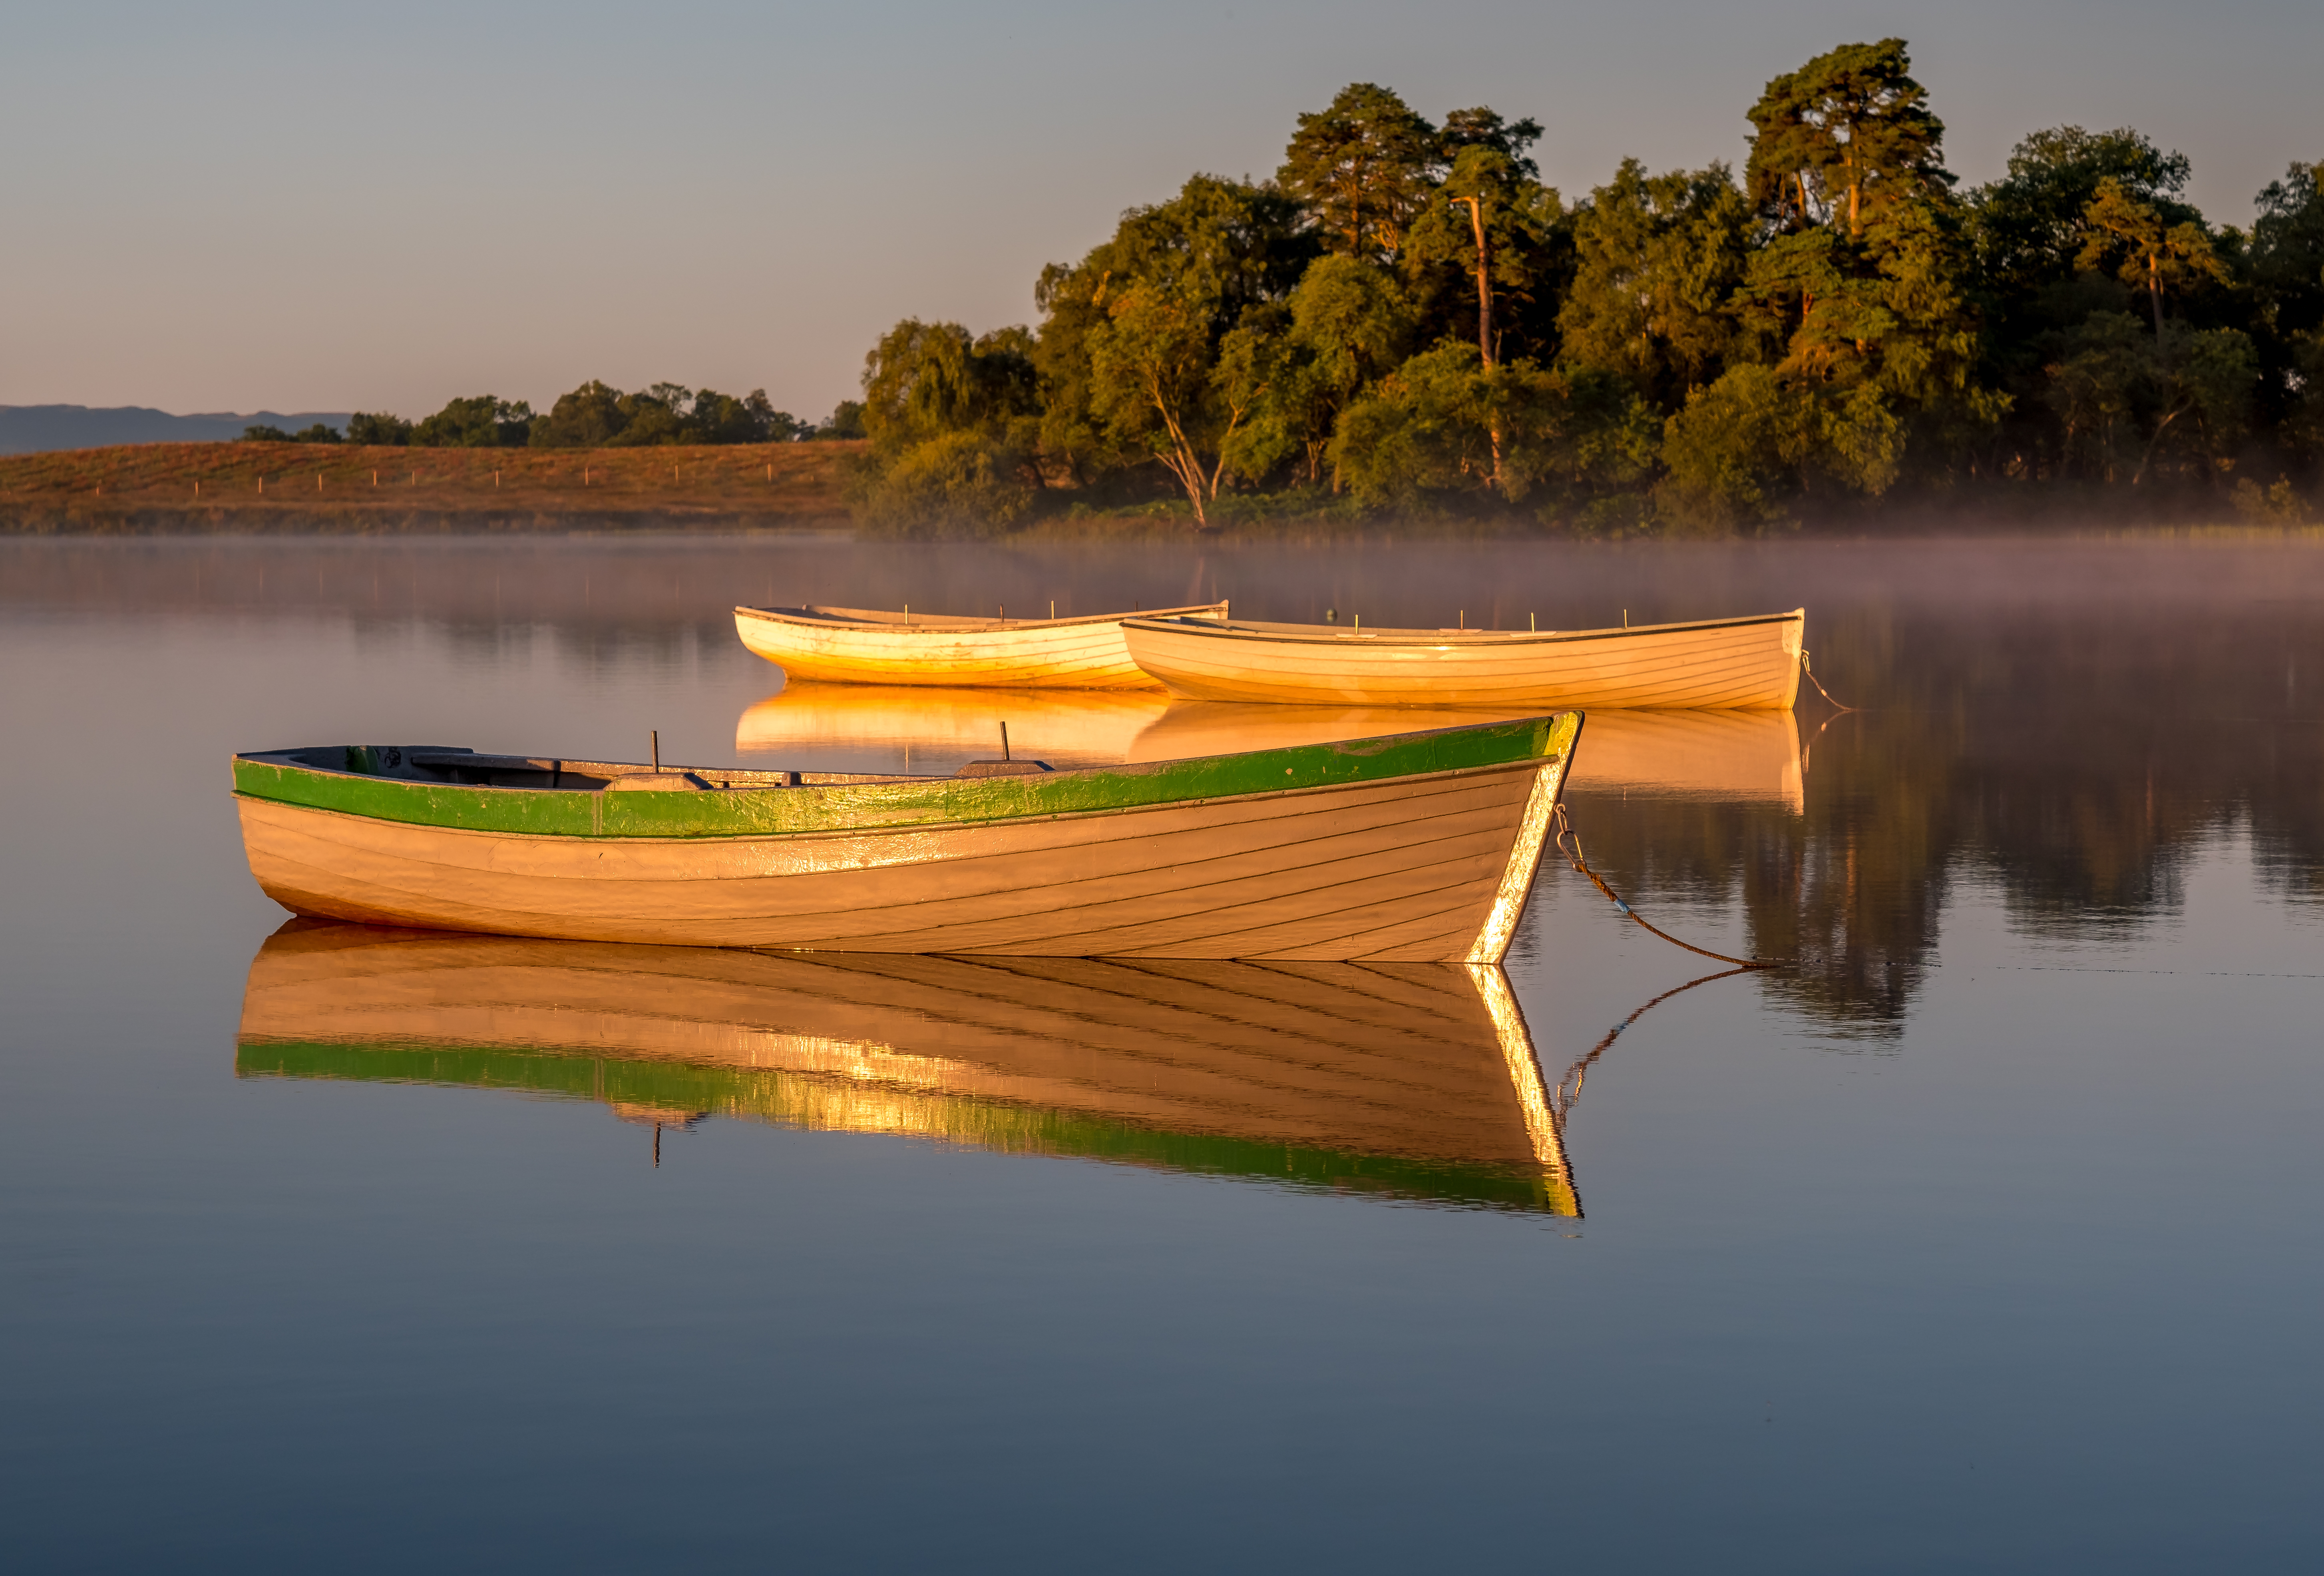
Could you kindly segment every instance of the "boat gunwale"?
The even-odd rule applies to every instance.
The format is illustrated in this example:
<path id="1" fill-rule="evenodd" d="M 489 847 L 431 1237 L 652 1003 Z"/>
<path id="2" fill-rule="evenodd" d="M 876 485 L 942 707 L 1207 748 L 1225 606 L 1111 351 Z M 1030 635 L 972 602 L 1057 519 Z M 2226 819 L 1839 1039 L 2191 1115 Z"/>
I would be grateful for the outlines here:
<path id="1" fill-rule="evenodd" d="M 1010 621 L 966 615 L 939 614 L 906 622 L 903 615 L 884 610 L 842 608 L 812 604 L 796 607 L 771 607 L 735 604 L 736 616 L 747 615 L 763 622 L 798 629 L 853 633 L 937 634 L 991 634 L 1120 623 L 1149 614 L 1139 612 Z M 1222 601 L 1153 610 L 1149 616 L 1170 620 L 1217 612 L 1222 618 L 1230 603 Z"/>
<path id="2" fill-rule="evenodd" d="M 1563 760 L 1563 754 L 1553 753 L 1495 762 L 1367 779 L 1355 778 L 1296 786 L 1078 808 L 1029 811 L 1016 815 L 811 828 L 752 828 L 724 832 L 650 834 L 631 832 L 592 833 L 516 830 L 465 825 L 445 821 L 408 821 L 296 799 L 277 798 L 235 789 L 232 797 L 351 820 L 402 825 L 454 834 L 556 843 L 585 841 L 595 846 L 692 844 L 779 839 L 793 842 L 956 832 L 1001 825 L 1031 825 L 1083 821 L 1229 801 L 1251 804 L 1391 783 L 1443 782 L 1463 778 L 1534 771 Z M 491 789 L 495 792 L 536 793 L 545 790 Z"/>
<path id="3" fill-rule="evenodd" d="M 1496 631 L 1450 629 L 1434 631 L 1383 626 L 1373 632 L 1327 625 L 1275 624 L 1231 620 L 1204 621 L 1160 614 L 1135 616 L 1122 621 L 1124 630 L 1277 643 L 1337 647 L 1361 641 L 1387 647 L 1453 650 L 1464 646 L 1493 650 L 1513 645 L 1552 644 L 1805 622 L 1804 607 L 1784 613 L 1674 623 L 1628 626 L 1588 631 Z M 1308 634 L 1308 630 L 1331 632 Z"/>

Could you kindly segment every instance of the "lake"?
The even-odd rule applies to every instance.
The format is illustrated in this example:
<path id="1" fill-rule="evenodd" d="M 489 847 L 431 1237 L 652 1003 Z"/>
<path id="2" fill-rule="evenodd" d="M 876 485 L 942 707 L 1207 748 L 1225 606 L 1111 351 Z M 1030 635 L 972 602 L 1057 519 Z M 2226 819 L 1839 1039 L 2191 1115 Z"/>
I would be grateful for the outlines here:
<path id="1" fill-rule="evenodd" d="M 856 543 L 841 537 L 19 540 L 0 544 L 0 728 L 14 747 L 0 849 L 0 1559 L 11 1569 L 1185 1570 L 2291 1571 L 2319 1562 L 2324 1233 L 2309 1194 L 2324 1121 L 2324 546 L 2258 539 L 1091 547 Z M 1579 627 L 1805 607 L 1815 676 L 1794 718 L 1592 719 L 1567 798 L 1591 864 L 1656 925 L 1710 950 L 1798 961 L 1742 975 L 1645 934 L 1563 865 L 1547 860 L 1508 964 L 1508 1001 L 1405 977 L 827 960 L 618 948 L 512 955 L 491 942 L 284 926 L 244 867 L 226 771 L 233 751 L 390 739 L 624 760 L 746 766 L 942 771 L 1011 742 L 1062 764 L 1210 751 L 1289 725 L 1130 696 L 896 696 L 793 687 L 734 640 L 736 602 L 1079 613 L 1222 595 L 1248 618 Z"/>

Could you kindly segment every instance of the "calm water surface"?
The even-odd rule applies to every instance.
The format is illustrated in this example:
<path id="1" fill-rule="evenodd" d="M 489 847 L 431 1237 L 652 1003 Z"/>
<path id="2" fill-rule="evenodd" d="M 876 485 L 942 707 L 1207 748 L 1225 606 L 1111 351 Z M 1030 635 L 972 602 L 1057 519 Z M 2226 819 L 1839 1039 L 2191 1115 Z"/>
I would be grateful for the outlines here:
<path id="1" fill-rule="evenodd" d="M 0 1560 L 12 1569 L 1724 1569 L 1777 1571 L 2312 1570 L 2324 1556 L 2317 1142 L 2324 1104 L 2324 549 L 2238 543 L 1919 544 L 1583 550 L 1500 546 L 1045 551 L 738 539 L 15 543 L 0 546 Z M 1815 670 L 1856 712 L 1673 726 L 1599 720 L 1569 798 L 1594 863 L 1657 922 L 1711 948 L 1802 958 L 1796 972 L 1713 980 L 1635 1011 L 1715 968 L 1630 927 L 1577 876 L 1546 866 L 1508 969 L 1521 1025 L 1426 982 L 912 966 L 882 972 L 646 948 L 531 954 L 291 929 L 244 870 L 225 770 L 233 750 L 389 739 L 636 760 L 657 728 L 666 760 L 940 770 L 1011 741 L 1062 762 L 1184 754 L 1335 723 L 1146 701 L 790 692 L 732 637 L 735 601 L 1084 612 L 1221 594 L 1249 617 L 1568 627 L 1807 606 Z M 1552 1125 L 1531 1152 L 1518 1061 Z"/>

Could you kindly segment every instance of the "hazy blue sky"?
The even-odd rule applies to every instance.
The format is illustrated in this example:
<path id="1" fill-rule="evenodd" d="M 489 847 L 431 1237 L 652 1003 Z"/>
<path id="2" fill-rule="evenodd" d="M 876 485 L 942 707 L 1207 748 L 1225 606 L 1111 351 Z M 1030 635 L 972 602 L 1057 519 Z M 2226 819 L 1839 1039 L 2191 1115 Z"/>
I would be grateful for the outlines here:
<path id="1" fill-rule="evenodd" d="M 1544 176 L 1572 198 L 1603 180 L 1624 153 L 1661 168 L 1743 156 L 1746 111 L 1767 78 L 1840 41 L 1903 34 L 1949 128 L 1948 162 L 1970 183 L 1991 178 L 2024 132 L 2056 123 L 2136 126 L 2194 160 L 2196 198 L 2217 221 L 2247 222 L 2252 193 L 2294 158 L 2324 159 L 2324 5 L 2316 0 L 1954 0 L 1943 5 L 1692 0 L 1436 0 L 1427 5 L 1178 0 L 1167 5 L 678 4 L 124 5 L 11 7 L 0 80 L 0 403 L 154 404 L 170 410 L 434 409 L 450 396 L 488 391 L 540 404 L 587 378 L 768 390 L 778 405 L 814 417 L 852 392 L 867 344 L 902 315 L 955 318 L 978 328 L 1029 318 L 1036 272 L 1102 239 L 1121 207 L 1164 198 L 1191 171 L 1269 173 L 1299 113 L 1357 78 L 1386 83 L 1429 115 L 1479 103 L 1542 121 Z"/>

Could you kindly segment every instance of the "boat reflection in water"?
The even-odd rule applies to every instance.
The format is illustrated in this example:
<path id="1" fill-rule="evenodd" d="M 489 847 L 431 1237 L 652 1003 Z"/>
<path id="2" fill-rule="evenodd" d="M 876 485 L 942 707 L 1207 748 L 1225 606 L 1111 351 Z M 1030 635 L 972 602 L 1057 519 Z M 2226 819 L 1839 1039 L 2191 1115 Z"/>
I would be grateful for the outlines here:
<path id="1" fill-rule="evenodd" d="M 809 764 L 802 751 L 822 751 L 819 760 L 870 751 L 884 761 L 923 762 L 933 771 L 995 751 L 1001 723 L 1008 723 L 1014 752 L 1065 766 L 1158 761 L 1468 725 L 1509 714 L 1478 709 L 1351 708 L 1167 700 L 1157 692 L 1041 692 L 799 684 L 753 704 L 736 723 L 736 750 L 744 755 L 781 755 L 787 767 Z M 1800 733 L 1790 711 L 1592 711 L 1587 724 L 1587 750 L 1578 751 L 1568 789 L 1638 791 L 1804 807 Z"/>
<path id="2" fill-rule="evenodd" d="M 1586 727 L 1587 748 L 1577 751 L 1568 789 L 1628 789 L 1726 800 L 1780 803 L 1796 814 L 1803 808 L 1803 778 L 1799 734 L 1791 713 L 1768 711 L 1654 711 L 1590 710 Z M 1235 750 L 1274 748 L 1469 724 L 1501 714 L 1480 710 L 1294 707 L 1253 703 L 1177 702 L 1150 722 L 1132 743 L 1127 760 L 1140 761 L 1184 759 Z"/>
<path id="3" fill-rule="evenodd" d="M 471 1086 L 604 1102 L 623 1120 L 683 1127 L 712 1115 L 1098 1160 L 1447 1205 L 1578 1215 L 1561 1134 L 1520 1010 L 1498 967 L 1452 964 L 1367 965 L 782 954 L 462 935 L 293 919 L 266 941 L 251 968 L 238 1042 L 237 1074 Z"/>
<path id="4" fill-rule="evenodd" d="M 997 754 L 1000 723 L 1009 723 L 1013 751 L 1063 766 L 1113 764 L 1128 760 L 1134 742 L 1170 705 L 1158 690 L 1038 691 L 794 683 L 745 709 L 736 724 L 735 749 L 743 755 L 780 755 L 788 767 L 803 763 L 807 751 L 861 757 L 867 752 L 900 769 L 945 771 L 961 761 Z M 1266 748 L 1258 742 L 1237 749 Z"/>

